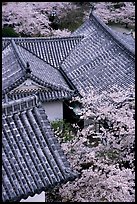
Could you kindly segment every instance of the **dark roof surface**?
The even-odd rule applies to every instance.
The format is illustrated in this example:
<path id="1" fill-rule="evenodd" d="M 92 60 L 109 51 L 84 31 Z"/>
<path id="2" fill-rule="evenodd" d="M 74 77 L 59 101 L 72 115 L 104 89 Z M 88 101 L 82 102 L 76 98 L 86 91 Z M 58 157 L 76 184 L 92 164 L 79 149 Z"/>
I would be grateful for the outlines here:
<path id="1" fill-rule="evenodd" d="M 130 48 L 131 51 L 132 49 L 134 53 L 135 50 L 135 40 L 132 34 L 133 33 L 129 33 L 129 34 L 124 32 L 124 33 L 116 31 L 117 30 L 113 30 L 111 29 L 114 34 L 118 36 L 117 37 L 121 40 L 120 41 L 124 43 L 122 44 L 124 44 Z"/>
<path id="2" fill-rule="evenodd" d="M 99 28 L 102 30 L 103 29 L 104 33 L 106 30 L 108 35 L 108 32 L 111 36 L 112 37 L 113 35 L 114 40 L 118 40 L 118 44 L 122 44 L 134 53 L 135 53 L 135 40 L 131 33 L 130 35 L 126 33 L 119 32 L 111 28 L 107 25 L 99 18 L 97 16 L 94 12 L 91 12 L 89 19 L 88 19 L 75 31 L 70 35 L 73 37 L 79 35 L 87 36 L 93 34 L 94 31 Z"/>
<path id="3" fill-rule="evenodd" d="M 38 100 L 36 96 L 28 97 L 14 101 L 7 102 L 2 104 L 2 199 L 4 202 L 8 201 L 12 202 L 16 201 L 20 201 L 21 199 L 25 199 L 29 196 L 33 196 L 54 187 L 58 184 L 60 184 L 76 178 L 76 173 L 72 172 L 69 163 L 66 158 L 52 130 L 46 114 L 39 104 Z"/>
<path id="4" fill-rule="evenodd" d="M 3 50 L 9 44 L 11 39 L 14 39 L 15 43 L 19 45 L 35 55 L 49 64 L 54 67 L 59 68 L 60 65 L 69 54 L 77 45 L 82 40 L 83 36 L 76 36 L 72 37 L 63 37 L 53 38 L 55 37 L 49 38 L 32 38 L 23 38 L 25 37 L 17 38 L 3 38 L 2 42 Z"/>
<path id="5" fill-rule="evenodd" d="M 89 19 L 73 33 L 70 37 L 58 38 L 3 38 L 3 84 L 3 94 L 7 93 L 17 87 L 23 82 L 25 81 L 28 76 L 34 81 L 44 87 L 48 87 L 50 90 L 47 94 L 57 93 L 57 89 L 59 93 L 66 91 L 66 97 L 70 91 L 87 93 L 92 87 L 100 91 L 106 90 L 116 84 L 123 88 L 135 84 L 135 41 L 131 36 L 114 31 L 106 25 L 96 16 L 94 12 L 91 12 Z M 30 66 L 29 67 L 31 74 L 25 74 L 26 70 L 26 62 L 28 61 Z M 55 99 L 55 95 L 53 94 L 53 100 Z"/>
<path id="6" fill-rule="evenodd" d="M 61 67 L 78 90 L 82 93 L 82 92 L 87 93 L 92 87 L 99 91 L 107 90 L 114 85 L 118 84 L 117 85 L 124 88 L 135 84 L 135 56 L 134 51 L 131 47 L 124 43 L 125 41 L 121 39 L 109 29 L 107 25 L 106 25 L 92 13 L 89 18 L 79 29 L 74 32 L 74 35 L 84 35 L 84 37 L 77 47 L 70 54 L 64 61 L 61 66 Z"/>
<path id="7" fill-rule="evenodd" d="M 67 83 L 64 79 L 62 75 L 59 70 L 46 63 L 46 62 L 39 58 L 35 55 L 21 46 L 15 43 L 16 42 L 12 39 L 10 43 L 5 48 L 2 53 L 2 87 L 3 93 L 6 93 L 17 87 L 22 83 L 28 78 L 29 78 L 36 82 L 44 87 L 49 88 L 53 90 L 58 90 L 71 91 Z M 29 72 L 31 73 L 27 73 L 27 62 L 29 65 Z"/>

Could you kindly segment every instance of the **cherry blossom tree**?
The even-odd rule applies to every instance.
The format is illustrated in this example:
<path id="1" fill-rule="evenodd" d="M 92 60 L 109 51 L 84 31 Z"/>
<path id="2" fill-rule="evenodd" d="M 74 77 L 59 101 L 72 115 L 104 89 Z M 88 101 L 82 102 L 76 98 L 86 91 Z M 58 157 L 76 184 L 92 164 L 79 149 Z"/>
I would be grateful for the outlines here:
<path id="1" fill-rule="evenodd" d="M 67 36 L 71 33 L 66 29 L 61 33 L 62 29 L 57 31 L 53 29 L 50 25 L 51 23 L 49 20 L 49 16 L 54 7 L 55 8 L 56 8 L 57 15 L 59 19 L 64 16 L 65 16 L 68 10 L 72 11 L 72 12 L 77 8 L 84 6 L 86 3 L 88 6 L 88 2 L 83 2 L 80 6 L 80 2 L 76 4 L 76 2 L 8 2 L 2 4 L 2 27 L 10 26 L 11 27 L 18 33 L 28 36 L 54 36 L 54 32 L 55 32 L 55 36 Z M 126 26 L 135 26 L 135 2 L 91 2 L 91 4 L 95 6 L 94 7 L 95 11 L 100 18 L 106 23 L 112 22 L 113 23 L 118 23 L 122 24 L 122 23 Z M 88 17 L 89 19 L 89 9 L 85 10 L 84 11 L 84 22 Z"/>
<path id="2" fill-rule="evenodd" d="M 131 26 L 135 26 L 135 7 L 134 2 L 97 2 L 94 7 L 98 16 L 106 23 L 117 23 L 124 24 L 126 27 L 130 25 Z"/>
<path id="3" fill-rule="evenodd" d="M 64 151 L 72 166 L 79 174 L 78 178 L 74 181 L 70 181 L 60 187 L 55 194 L 59 196 L 62 202 L 135 202 L 135 165 L 134 167 L 135 155 L 134 151 L 135 145 L 135 91 L 133 86 L 126 90 L 118 89 L 114 88 L 108 92 L 96 93 L 95 91 L 91 90 L 90 94 L 84 96 L 80 101 L 83 105 L 81 112 L 81 117 L 85 119 L 85 125 L 88 119 L 89 123 L 82 131 L 77 131 L 77 136 L 70 141 L 61 144 Z"/>

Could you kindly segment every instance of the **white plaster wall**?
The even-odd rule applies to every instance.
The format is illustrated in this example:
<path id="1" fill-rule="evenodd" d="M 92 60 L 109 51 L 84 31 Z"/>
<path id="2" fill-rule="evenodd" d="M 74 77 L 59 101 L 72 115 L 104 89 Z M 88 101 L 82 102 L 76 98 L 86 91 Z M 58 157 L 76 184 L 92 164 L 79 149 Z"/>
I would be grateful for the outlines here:
<path id="1" fill-rule="evenodd" d="M 45 109 L 46 113 L 48 117 L 49 121 L 55 121 L 53 120 L 63 119 L 63 102 L 59 101 L 54 101 L 52 102 L 46 102 L 42 104 L 44 109 Z"/>
<path id="2" fill-rule="evenodd" d="M 45 202 L 45 192 L 42 192 L 42 193 L 38 195 L 36 194 L 35 196 L 31 197 L 30 196 L 26 199 L 23 199 L 19 202 Z"/>

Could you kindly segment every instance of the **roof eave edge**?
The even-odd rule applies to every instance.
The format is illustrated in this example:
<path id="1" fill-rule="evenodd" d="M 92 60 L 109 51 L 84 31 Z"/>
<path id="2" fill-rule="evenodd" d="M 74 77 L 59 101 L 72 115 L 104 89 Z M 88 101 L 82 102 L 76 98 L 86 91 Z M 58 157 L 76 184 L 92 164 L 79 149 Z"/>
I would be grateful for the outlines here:
<path id="1" fill-rule="evenodd" d="M 89 18 L 92 18 L 93 17 L 106 31 L 112 36 L 115 41 L 123 47 L 129 52 L 130 52 L 130 53 L 134 58 L 135 56 L 135 51 L 128 46 L 123 43 L 110 29 L 101 19 L 100 21 L 100 18 L 92 11 L 90 14 Z"/>

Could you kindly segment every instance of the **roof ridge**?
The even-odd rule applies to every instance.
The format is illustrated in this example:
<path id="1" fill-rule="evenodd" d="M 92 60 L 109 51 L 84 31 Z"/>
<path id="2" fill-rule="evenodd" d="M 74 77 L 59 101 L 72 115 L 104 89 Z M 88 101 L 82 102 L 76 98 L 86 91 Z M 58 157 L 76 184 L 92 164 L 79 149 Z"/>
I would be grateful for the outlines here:
<path id="1" fill-rule="evenodd" d="M 135 51 L 132 49 L 127 45 L 120 39 L 119 39 L 115 33 L 113 33 L 113 32 L 100 18 L 92 11 L 89 16 L 89 19 L 93 18 L 107 31 L 116 42 L 117 43 L 121 46 L 125 48 L 131 55 L 135 57 Z"/>
<path id="2" fill-rule="evenodd" d="M 54 40 L 65 39 L 65 40 L 69 39 L 73 39 L 74 38 L 75 39 L 80 38 L 84 38 L 84 35 L 79 35 L 75 36 L 69 36 L 59 37 L 61 36 L 57 37 L 52 36 L 54 37 L 50 36 L 52 37 L 2 37 L 3 40 L 15 40 L 19 41 L 26 40 Z"/>
<path id="3" fill-rule="evenodd" d="M 44 62 L 53 68 L 57 70 L 58 70 L 58 68 L 52 65 L 48 62 L 43 59 L 39 56 L 30 50 L 25 47 L 21 44 L 16 44 L 19 46 L 23 49 L 24 49 L 28 52 L 32 54 L 36 57 Z M 17 41 L 17 43 L 18 43 L 18 42 Z M 27 61 L 27 63 L 28 63 L 28 62 Z"/>
<path id="4" fill-rule="evenodd" d="M 18 48 L 14 40 L 12 39 L 11 38 L 11 43 L 15 51 L 16 57 L 17 55 L 17 59 L 19 60 L 20 65 L 22 65 L 23 69 L 24 69 L 26 74 L 30 74 L 31 72 L 30 65 L 28 61 L 25 62 L 25 61 L 22 57 L 19 51 L 18 52 Z"/>
<path id="5" fill-rule="evenodd" d="M 16 55 L 19 60 L 19 61 L 23 67 L 24 68 L 26 68 L 26 64 L 24 60 L 20 54 L 17 47 L 15 42 L 14 39 L 11 39 L 11 43 L 15 51 Z"/>
<path id="6" fill-rule="evenodd" d="M 15 100 L 14 100 L 7 102 L 2 103 L 2 114 L 7 115 L 8 115 L 22 111 L 24 111 L 28 109 L 32 108 L 39 105 L 39 101 L 37 96 L 35 95 L 31 95 L 33 96 L 29 96 Z"/>

